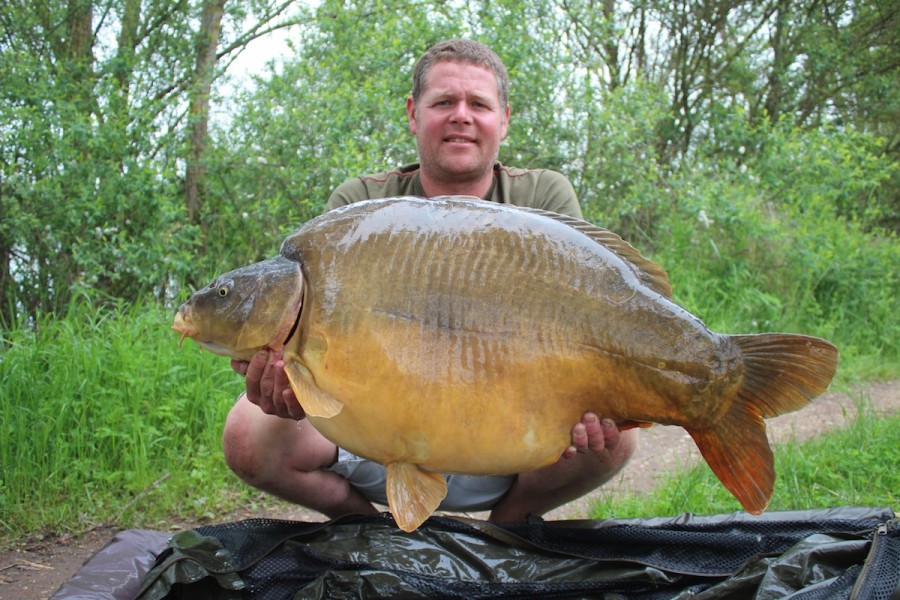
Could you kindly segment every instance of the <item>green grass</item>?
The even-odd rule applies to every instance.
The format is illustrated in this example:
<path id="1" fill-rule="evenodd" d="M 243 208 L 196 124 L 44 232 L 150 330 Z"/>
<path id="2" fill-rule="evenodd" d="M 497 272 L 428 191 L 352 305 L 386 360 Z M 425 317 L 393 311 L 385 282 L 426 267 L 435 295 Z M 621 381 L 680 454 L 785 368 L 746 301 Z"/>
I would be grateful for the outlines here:
<path id="1" fill-rule="evenodd" d="M 243 488 L 223 462 L 220 439 L 224 418 L 243 384 L 239 376 L 231 371 L 227 360 L 200 350 L 190 341 L 179 352 L 177 335 L 170 331 L 171 314 L 151 306 L 98 310 L 89 304 L 76 301 L 65 319 L 49 319 L 2 333 L 0 363 L 3 396 L 0 405 L 0 540 L 38 531 L 79 530 L 108 520 L 123 525 L 155 525 L 175 515 L 190 518 L 214 513 L 237 502 Z"/>
<path id="2" fill-rule="evenodd" d="M 257 501 L 258 494 L 241 483 L 224 464 L 220 435 L 227 414 L 244 381 L 230 369 L 227 359 L 202 351 L 190 340 L 179 351 L 177 335 L 170 331 L 171 313 L 152 304 L 99 309 L 84 298 L 76 300 L 63 318 L 45 318 L 0 332 L 0 548 L 23 535 L 83 530 L 98 524 L 163 528 L 171 524 L 221 518 L 237 507 Z M 897 419 L 883 420 L 865 416 L 847 430 L 810 445 L 789 446 L 778 450 L 777 469 L 780 477 L 771 510 L 859 503 L 897 506 L 898 471 L 892 467 L 900 462 L 900 424 Z M 736 503 L 705 466 L 673 478 L 661 492 L 597 508 L 603 516 L 656 516 L 683 512 L 716 513 L 737 509 Z M 886 365 L 877 372 L 896 377 L 896 361 L 874 352 L 851 364 Z M 842 363 L 838 386 L 858 380 L 859 374 Z"/>
<path id="3" fill-rule="evenodd" d="M 863 409 L 848 427 L 800 443 L 792 442 L 775 447 L 776 487 L 768 511 L 815 509 L 842 506 L 885 506 L 900 510 L 900 428 L 900 415 L 881 417 Z M 691 468 L 672 473 L 653 493 L 601 498 L 594 509 L 595 518 L 670 516 L 688 512 L 698 514 L 720 514 L 740 510 L 740 506 L 713 474 L 704 462 Z"/>

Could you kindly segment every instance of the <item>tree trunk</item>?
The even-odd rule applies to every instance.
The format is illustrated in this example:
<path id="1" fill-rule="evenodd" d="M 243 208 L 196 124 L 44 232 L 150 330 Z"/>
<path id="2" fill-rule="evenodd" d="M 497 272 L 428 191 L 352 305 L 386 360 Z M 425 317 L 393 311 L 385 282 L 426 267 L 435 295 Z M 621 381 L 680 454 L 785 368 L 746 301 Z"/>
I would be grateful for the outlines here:
<path id="1" fill-rule="evenodd" d="M 618 47 L 619 37 L 612 34 L 615 30 L 615 0 L 604 0 L 602 10 L 604 17 L 604 22 L 609 34 L 606 35 L 602 45 L 609 73 L 609 88 L 611 91 L 619 88 L 622 83 L 622 78 Z"/>
<path id="2" fill-rule="evenodd" d="M 198 225 L 200 212 L 205 200 L 205 184 L 206 174 L 205 155 L 208 139 L 209 97 L 216 60 L 216 53 L 224 10 L 225 0 L 208 0 L 204 4 L 198 36 L 193 90 L 190 101 L 189 124 L 190 132 L 185 181 L 185 200 L 189 222 Z"/>
<path id="3" fill-rule="evenodd" d="M 13 236 L 6 232 L 6 228 L 1 228 L 0 233 L 0 330 L 12 327 L 16 313 L 14 303 L 15 293 L 12 279 L 11 268 Z M 4 197 L 6 193 L 2 171 L 0 171 L 0 222 L 5 222 L 8 217 L 4 212 Z"/>
<path id="4" fill-rule="evenodd" d="M 777 5 L 775 15 L 775 25 L 771 37 L 771 43 L 773 54 L 773 59 L 771 64 L 768 85 L 768 92 L 765 103 L 765 109 L 768 117 L 773 123 L 778 121 L 782 111 L 784 80 L 789 63 L 787 53 L 788 37 L 786 31 L 789 6 L 787 0 L 780 0 Z"/>
<path id="5" fill-rule="evenodd" d="M 126 0 L 124 6 L 121 19 L 121 28 L 118 38 L 117 61 L 114 67 L 114 74 L 123 98 L 127 98 L 133 65 L 134 54 L 138 39 L 138 30 L 140 18 L 140 0 Z"/>

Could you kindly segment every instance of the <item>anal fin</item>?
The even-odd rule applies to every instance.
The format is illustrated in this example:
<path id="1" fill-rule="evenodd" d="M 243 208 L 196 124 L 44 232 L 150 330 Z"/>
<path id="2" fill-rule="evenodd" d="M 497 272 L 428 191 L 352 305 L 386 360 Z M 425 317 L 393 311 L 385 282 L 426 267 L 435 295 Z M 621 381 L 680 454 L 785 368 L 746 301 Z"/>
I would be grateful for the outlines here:
<path id="1" fill-rule="evenodd" d="M 766 509 L 774 489 L 775 474 L 773 454 L 766 435 L 765 423 L 759 413 L 746 405 L 736 404 L 713 428 L 700 430 L 688 430 L 709 466 L 719 479 L 749 513 L 760 514 Z"/>
<path id="2" fill-rule="evenodd" d="M 394 462 L 387 466 L 386 493 L 390 510 L 399 527 L 404 531 L 411 532 L 415 530 L 437 509 L 447 493 L 446 481 L 443 475 L 425 470 L 411 463 Z"/>
<path id="3" fill-rule="evenodd" d="M 344 406 L 342 402 L 327 392 L 321 389 L 315 384 L 312 374 L 296 360 L 286 358 L 284 362 L 284 369 L 293 390 L 305 413 L 310 416 L 324 418 L 331 418 L 340 413 Z"/>

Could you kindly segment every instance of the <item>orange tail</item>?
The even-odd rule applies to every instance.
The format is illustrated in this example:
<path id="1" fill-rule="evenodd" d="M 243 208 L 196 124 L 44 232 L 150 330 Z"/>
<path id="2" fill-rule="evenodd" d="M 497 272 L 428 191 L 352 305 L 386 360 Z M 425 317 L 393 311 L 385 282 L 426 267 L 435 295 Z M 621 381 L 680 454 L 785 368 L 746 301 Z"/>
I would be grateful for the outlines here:
<path id="1" fill-rule="evenodd" d="M 775 474 L 773 456 L 766 434 L 764 419 L 800 409 L 826 390 L 836 371 L 839 353 L 831 343 L 818 338 L 792 334 L 729 335 L 742 350 L 745 363 L 743 382 L 729 412 L 710 429 L 688 430 L 711 469 L 748 512 L 759 515 L 767 507 L 774 488 Z"/>

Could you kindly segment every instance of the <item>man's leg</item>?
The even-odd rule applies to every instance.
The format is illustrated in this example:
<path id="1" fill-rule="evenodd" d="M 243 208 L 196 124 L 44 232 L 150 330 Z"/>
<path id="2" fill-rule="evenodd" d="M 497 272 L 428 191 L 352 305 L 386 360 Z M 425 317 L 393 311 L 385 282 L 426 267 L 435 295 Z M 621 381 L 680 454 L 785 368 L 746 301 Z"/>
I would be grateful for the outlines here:
<path id="1" fill-rule="evenodd" d="M 579 448 L 577 452 L 567 451 L 566 456 L 552 465 L 533 471 L 519 474 L 512 487 L 494 507 L 490 516 L 491 520 L 501 522 L 523 521 L 529 514 L 539 516 L 567 502 L 574 500 L 599 487 L 615 476 L 622 468 L 633 453 L 637 444 L 637 429 L 619 432 L 611 421 L 602 422 L 595 416 L 586 415 L 581 424 L 583 428 L 578 425 L 573 429 L 573 446 Z"/>
<path id="2" fill-rule="evenodd" d="M 223 445 L 226 462 L 239 477 L 250 485 L 292 502 L 320 512 L 332 518 L 351 513 L 365 514 L 378 512 L 374 506 L 352 487 L 344 477 L 326 470 L 336 461 L 337 447 L 311 426 L 307 420 L 296 421 L 266 414 L 242 394 L 228 415 L 223 433 Z"/>

